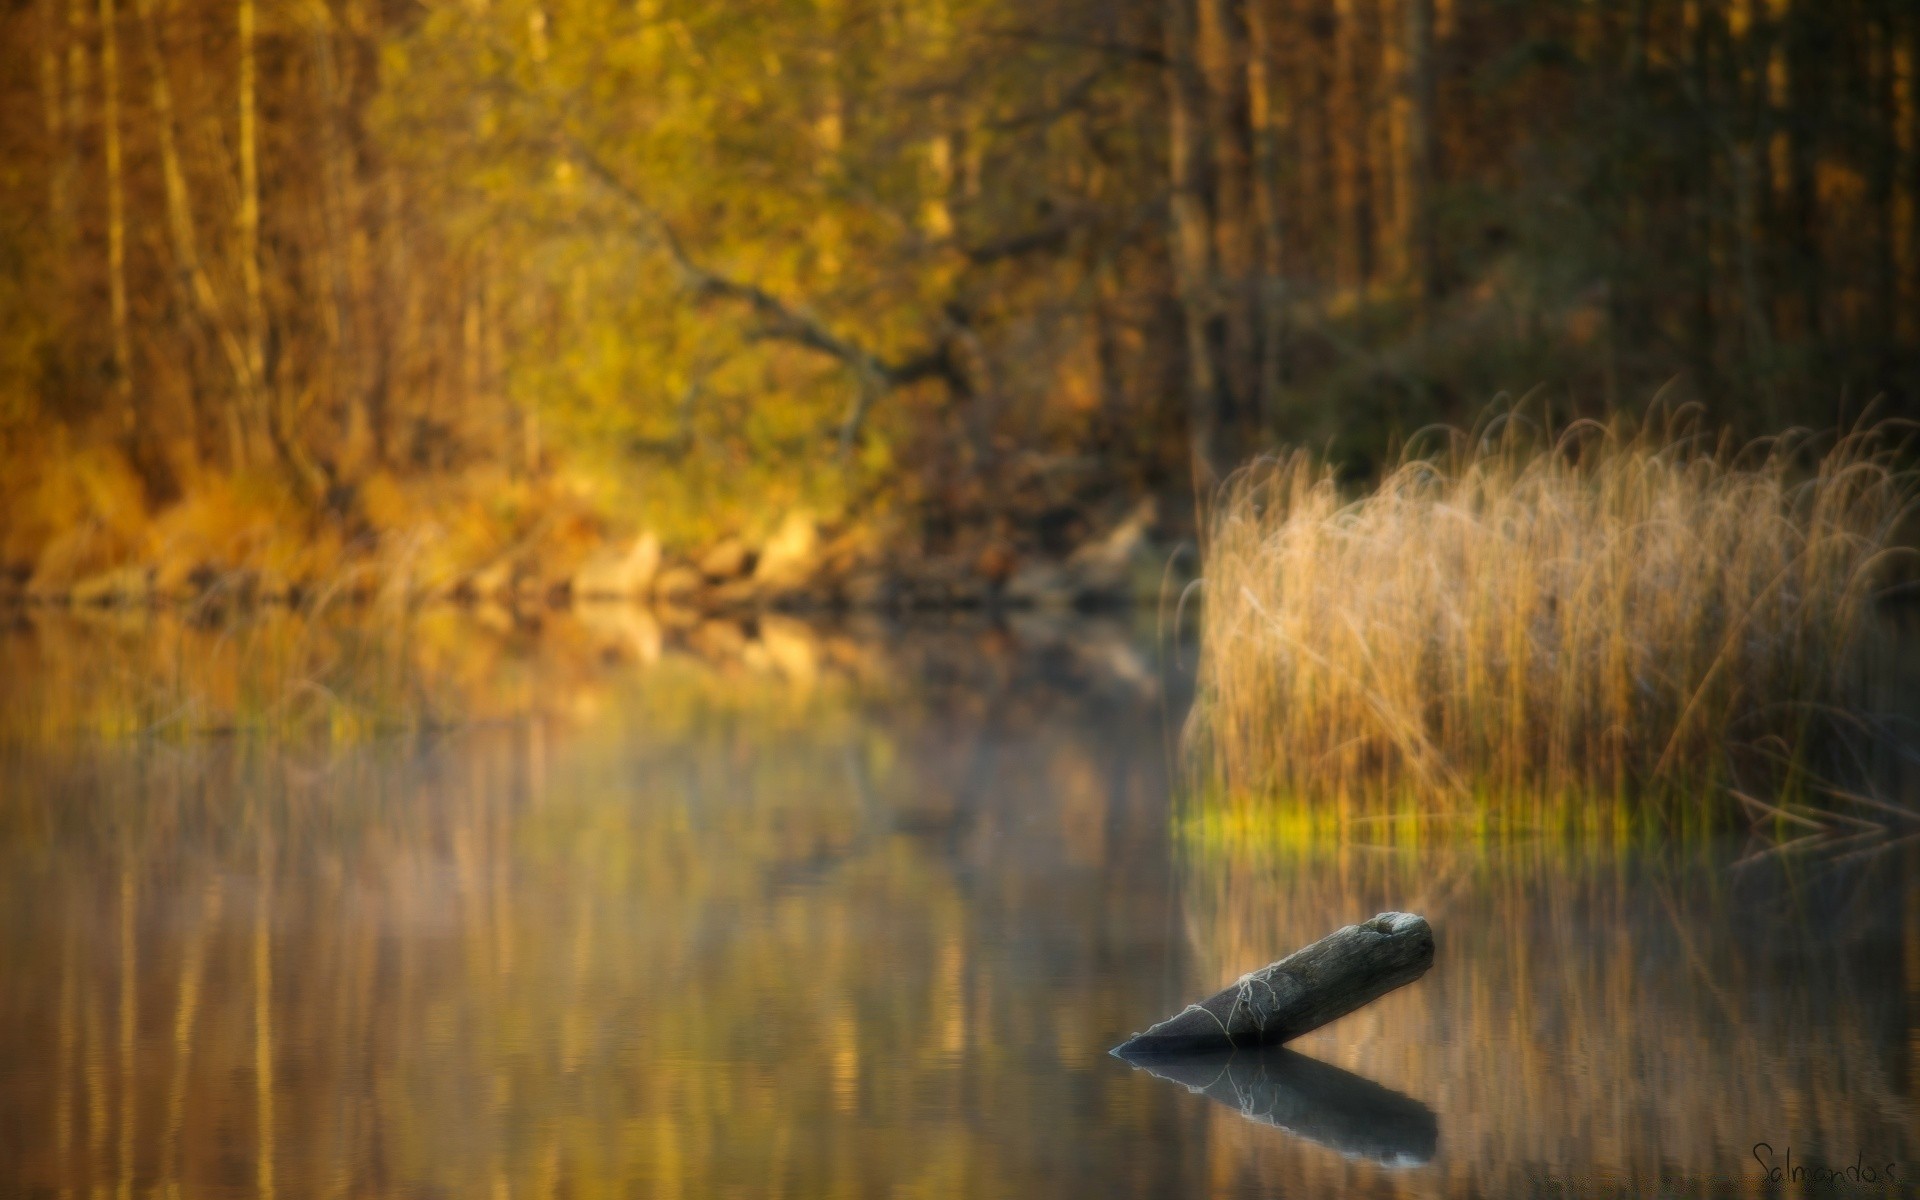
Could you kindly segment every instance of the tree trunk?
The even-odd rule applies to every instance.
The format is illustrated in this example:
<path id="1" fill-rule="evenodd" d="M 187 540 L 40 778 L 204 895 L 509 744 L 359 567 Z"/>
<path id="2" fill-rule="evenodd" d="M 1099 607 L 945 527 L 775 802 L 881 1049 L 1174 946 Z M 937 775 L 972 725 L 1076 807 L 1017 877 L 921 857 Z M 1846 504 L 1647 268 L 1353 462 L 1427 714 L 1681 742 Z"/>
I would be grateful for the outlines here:
<path id="1" fill-rule="evenodd" d="M 1818 107 L 1824 99 L 1816 72 L 1812 19 L 1797 5 L 1786 17 L 1786 47 L 1789 97 L 1790 187 L 1790 247 L 1800 293 L 1804 340 L 1811 347 L 1818 347 L 1824 331 L 1823 294 L 1819 204 L 1815 174 L 1819 154 Z"/>
<path id="2" fill-rule="evenodd" d="M 142 29 L 142 42 L 149 67 L 156 136 L 161 162 L 170 240 L 175 260 L 176 275 L 187 294 L 190 305 L 218 345 L 233 377 L 234 393 L 224 409 L 230 468 L 239 469 L 247 465 L 247 413 L 254 409 L 257 382 L 243 342 L 229 319 L 200 253 L 191 195 L 177 146 L 175 106 L 169 74 L 150 0 L 135 0 Z"/>
<path id="3" fill-rule="evenodd" d="M 361 350 L 349 249 L 352 209 L 350 180 L 353 170 L 341 127 L 342 90 L 331 7 L 321 0 L 316 0 L 314 25 L 311 34 L 315 65 L 315 104 L 319 111 L 323 188 L 322 207 L 325 244 L 321 257 L 326 285 L 325 329 L 327 338 L 326 375 L 340 433 L 332 472 L 347 479 L 357 477 L 374 454 L 372 424 L 362 383 Z"/>
<path id="4" fill-rule="evenodd" d="M 1258 281 L 1253 299 L 1257 334 L 1257 416 L 1263 429 L 1277 425 L 1285 370 L 1286 302 L 1282 209 L 1273 54 L 1270 18 L 1263 0 L 1250 0 L 1247 7 L 1248 56 L 1247 61 L 1247 88 L 1252 151 L 1253 200 L 1258 230 Z"/>
<path id="5" fill-rule="evenodd" d="M 1697 113 L 1688 176 L 1683 185 L 1688 189 L 1687 202 L 1692 211 L 1689 234 L 1693 245 L 1688 331 L 1696 385 L 1710 395 L 1722 390 L 1717 374 L 1714 261 L 1717 208 L 1714 198 L 1718 142 L 1713 129 L 1718 94 L 1715 62 L 1717 10 L 1709 4 L 1696 13 L 1688 51 Z"/>
<path id="6" fill-rule="evenodd" d="M 119 102 L 117 23 L 113 0 L 100 0 L 104 154 L 107 180 L 107 202 L 108 272 L 113 368 L 112 390 L 120 436 L 132 443 L 139 425 L 133 399 L 125 257 L 125 204 Z"/>
<path id="7" fill-rule="evenodd" d="M 1883 361 L 1890 359 L 1896 336 L 1898 245 L 1895 229 L 1895 174 L 1899 150 L 1898 65 L 1895 39 L 1897 32 L 1891 10 L 1884 10 L 1877 14 L 1869 47 L 1870 65 L 1866 81 L 1873 91 L 1869 108 L 1880 118 L 1871 134 L 1868 174 L 1874 229 L 1872 268 L 1872 309 L 1868 327 L 1876 355 Z"/>
<path id="8" fill-rule="evenodd" d="M 1312 148 L 1303 156 L 1313 165 L 1311 194 L 1314 211 L 1303 214 L 1302 227 L 1320 230 L 1312 260 L 1312 275 L 1319 294 L 1339 284 L 1343 249 L 1338 239 L 1342 196 L 1341 163 L 1337 139 L 1335 102 L 1338 85 L 1337 52 L 1338 23 L 1333 11 L 1333 0 L 1307 0 L 1313 45 L 1309 47 L 1309 85 L 1316 100 L 1310 109 L 1314 119 L 1302 122 L 1304 142 L 1310 129 Z"/>
<path id="9" fill-rule="evenodd" d="M 1407 157 L 1409 250 L 1420 323 L 1430 326 L 1434 301 L 1438 295 L 1437 250 L 1433 225 L 1432 196 L 1436 174 L 1434 123 L 1436 96 L 1434 53 L 1434 0 L 1406 0 L 1405 16 L 1407 113 Z"/>
<path id="10" fill-rule="evenodd" d="M 1904 305 L 1909 318 L 1904 334 L 1910 339 L 1920 339 L 1920 14 L 1909 7 L 1905 11 L 1907 25 L 1907 106 L 1906 127 L 1915 133 L 1908 147 L 1907 179 L 1908 261 L 1904 274 L 1909 288 Z M 1920 403 L 1920 394 L 1907 397 L 1910 403 Z"/>
<path id="11" fill-rule="evenodd" d="M 1357 925 L 1346 926 L 1275 963 L 1243 976 L 1231 986 L 1130 1038 L 1112 1052 L 1122 1057 L 1205 1052 L 1240 1046 L 1275 1045 L 1308 1033 L 1422 976 L 1432 964 L 1436 948 L 1430 924 L 1417 914 L 1388 912 Z"/>
<path id="12" fill-rule="evenodd" d="M 1258 389 L 1258 327 L 1255 321 L 1260 271 L 1258 236 L 1253 196 L 1253 150 L 1247 70 L 1249 7 L 1257 0 L 1199 0 L 1199 54 L 1205 88 L 1208 131 L 1215 303 L 1217 307 L 1208 331 L 1215 357 L 1220 449 L 1229 466 L 1242 450 Z"/>
<path id="13" fill-rule="evenodd" d="M 60 169 L 72 212 L 71 198 L 80 173 L 88 119 L 87 100 L 91 86 L 86 37 L 86 26 L 89 16 L 86 0 L 70 0 L 67 16 L 66 93 L 67 106 L 65 121 L 67 140 Z M 79 241 L 77 222 L 68 227 L 69 241 L 65 249 L 69 255 Z M 70 282 L 72 268 L 68 265 Z"/>
<path id="14" fill-rule="evenodd" d="M 256 0 L 239 0 L 238 18 L 239 50 L 238 90 L 240 190 L 238 224 L 240 239 L 240 263 L 244 294 L 245 353 L 256 427 L 273 438 L 270 387 L 265 360 L 265 322 L 260 265 L 260 206 L 257 116 Z"/>
<path id="15" fill-rule="evenodd" d="M 69 182 L 63 167 L 67 149 L 67 140 L 64 83 L 59 53 L 60 23 L 55 0 L 40 0 L 42 45 L 39 60 L 46 143 L 48 227 L 51 232 L 56 262 L 64 268 L 65 257 L 72 240 L 72 219 L 69 204 Z"/>
<path id="16" fill-rule="evenodd" d="M 1356 333 L 1362 345 L 1368 344 L 1368 290 L 1376 275 L 1377 266 L 1375 182 L 1373 168 L 1373 121 L 1369 94 L 1369 79 L 1362 52 L 1366 30 L 1359 9 L 1367 0 L 1343 0 L 1337 5 L 1339 19 L 1337 37 L 1342 89 L 1345 93 L 1349 160 L 1352 168 L 1353 201 L 1350 227 L 1353 239 Z"/>
<path id="17" fill-rule="evenodd" d="M 1200 124 L 1206 109 L 1205 85 L 1197 58 L 1196 18 L 1191 0 L 1163 0 L 1165 51 L 1165 80 L 1168 91 L 1170 257 L 1174 268 L 1176 291 L 1183 315 L 1189 442 L 1197 485 L 1208 487 L 1222 475 L 1219 420 L 1219 371 L 1209 330 L 1218 307 L 1212 258 L 1212 234 Z"/>

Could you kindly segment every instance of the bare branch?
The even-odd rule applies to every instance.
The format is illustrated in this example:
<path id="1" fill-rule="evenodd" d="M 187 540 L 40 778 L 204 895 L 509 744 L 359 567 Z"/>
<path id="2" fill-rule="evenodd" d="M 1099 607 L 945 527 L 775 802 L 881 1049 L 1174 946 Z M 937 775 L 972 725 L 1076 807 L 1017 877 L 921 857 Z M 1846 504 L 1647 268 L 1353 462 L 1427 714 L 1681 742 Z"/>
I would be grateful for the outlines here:
<path id="1" fill-rule="evenodd" d="M 579 139 L 563 131 L 557 136 L 567 156 L 594 178 L 636 216 L 644 237 L 663 251 L 683 286 L 700 298 L 731 300 L 745 304 L 762 323 L 753 336 L 802 346 L 839 361 L 856 373 L 857 392 L 841 425 L 840 442 L 843 452 L 850 448 L 871 405 L 880 393 L 932 378 L 941 378 L 960 391 L 966 388 L 944 340 L 907 358 L 890 361 L 864 346 L 838 334 L 805 307 L 779 298 L 756 283 L 736 279 L 711 269 L 693 257 L 673 227 L 640 193 Z"/>

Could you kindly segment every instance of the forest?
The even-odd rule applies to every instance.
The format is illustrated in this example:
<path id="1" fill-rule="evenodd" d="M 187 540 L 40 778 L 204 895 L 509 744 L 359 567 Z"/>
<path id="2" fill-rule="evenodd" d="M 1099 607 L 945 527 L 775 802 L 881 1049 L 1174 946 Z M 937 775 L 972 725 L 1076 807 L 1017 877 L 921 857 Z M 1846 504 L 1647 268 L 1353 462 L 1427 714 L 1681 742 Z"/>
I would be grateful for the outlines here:
<path id="1" fill-rule="evenodd" d="M 1920 0 L 0 0 L 0 1196 L 708 1197 L 1454 1197 L 1774 1194 L 1780 1166 L 1878 1190 L 1920 1159 Z M 1190 999 L 1219 996 L 1252 1044 L 1138 1071 L 1111 1051 Z M 1332 989 L 1309 947 L 1351 937 L 1377 970 Z M 1427 929 L 1414 975 L 1370 939 Z"/>
<path id="2" fill-rule="evenodd" d="M 1391 467 L 1396 445 L 1435 421 L 1467 425 L 1501 397 L 1526 396 L 1554 421 L 1692 402 L 1743 434 L 1920 414 L 1920 7 L 1885 0 L 632 0 L 12 0 L 0 26 L 0 564 L 11 587 L 56 590 L 134 565 L 165 584 L 240 569 L 311 584 L 353 562 L 405 560 L 446 581 L 511 562 L 564 560 L 645 530 L 687 555 L 726 535 L 765 537 L 789 512 L 813 513 L 848 555 L 980 555 L 988 575 L 1159 493 L 1162 521 L 1254 453 L 1306 445 L 1358 480 Z"/>

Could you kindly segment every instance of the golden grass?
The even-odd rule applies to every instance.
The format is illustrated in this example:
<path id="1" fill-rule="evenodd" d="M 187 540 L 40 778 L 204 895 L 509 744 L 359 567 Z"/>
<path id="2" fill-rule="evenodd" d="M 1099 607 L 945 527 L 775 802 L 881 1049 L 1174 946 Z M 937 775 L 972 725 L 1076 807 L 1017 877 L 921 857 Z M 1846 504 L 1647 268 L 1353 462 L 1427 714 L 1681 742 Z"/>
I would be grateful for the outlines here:
<path id="1" fill-rule="evenodd" d="M 1582 423 L 1553 438 L 1528 433 L 1512 418 L 1469 435 L 1450 430 L 1440 453 L 1407 459 L 1366 496 L 1344 499 L 1329 468 L 1303 453 L 1248 468 L 1228 484 L 1206 523 L 1199 695 L 1189 729 L 1191 759 L 1215 820 L 1320 826 L 1381 817 L 1463 819 L 1499 825 L 1707 825 L 1725 815 L 1730 787 L 1789 794 L 1835 762 L 1846 730 L 1871 713 L 1878 664 L 1891 661 L 1888 632 L 1875 610 L 1916 495 L 1914 475 L 1898 466 L 1903 448 L 1884 430 L 1823 438 L 1795 433 L 1747 445 Z"/>

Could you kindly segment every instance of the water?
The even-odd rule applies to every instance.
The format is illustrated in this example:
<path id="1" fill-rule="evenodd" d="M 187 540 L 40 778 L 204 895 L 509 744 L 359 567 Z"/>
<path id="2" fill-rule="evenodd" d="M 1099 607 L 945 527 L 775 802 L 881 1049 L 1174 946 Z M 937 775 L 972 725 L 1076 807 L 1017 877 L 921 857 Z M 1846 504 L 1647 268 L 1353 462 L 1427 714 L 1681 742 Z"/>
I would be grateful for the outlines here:
<path id="1" fill-rule="evenodd" d="M 639 636 L 618 623 L 463 635 L 475 652 L 517 646 L 475 694 L 516 698 L 470 726 L 337 748 L 250 736 L 17 743 L 0 758 L 0 1195 L 243 1196 L 1230 1196 L 1767 1193 L 1770 1169 L 1872 1167 L 1880 1182 L 1809 1185 L 1808 1193 L 1895 1194 L 1920 1178 L 1920 859 L 1899 845 L 1840 862 L 1760 860 L 1743 844 L 1618 854 L 1545 847 L 1301 847 L 1257 853 L 1191 845 L 1170 828 L 1170 758 L 1182 688 L 1135 633 L 1093 624 L 815 634 L 789 626 Z M 1106 1054 L 1125 1035 L 1338 925 L 1395 907 L 1425 912 L 1440 944 L 1428 977 L 1276 1054 L 1138 1070 Z M 41 631 L 9 634 L 12 702 L 54 689 Z"/>

